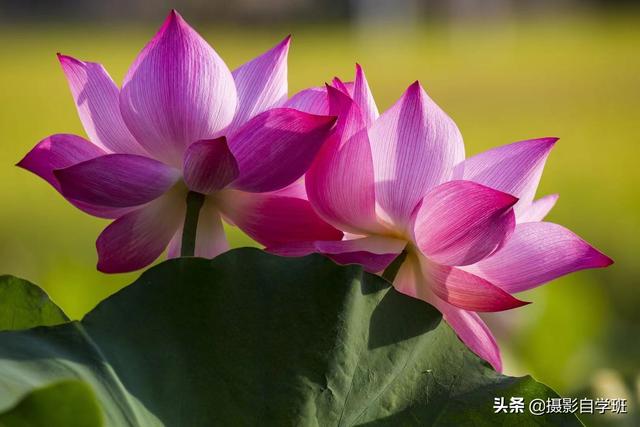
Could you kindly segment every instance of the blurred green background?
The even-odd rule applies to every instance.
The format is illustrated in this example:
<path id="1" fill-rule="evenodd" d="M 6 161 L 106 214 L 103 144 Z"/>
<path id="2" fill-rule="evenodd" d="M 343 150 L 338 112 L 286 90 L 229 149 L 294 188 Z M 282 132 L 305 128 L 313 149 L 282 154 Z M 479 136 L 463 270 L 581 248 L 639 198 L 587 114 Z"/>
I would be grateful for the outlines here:
<path id="1" fill-rule="evenodd" d="M 339 21 L 261 25 L 224 25 L 184 14 L 233 68 L 267 49 L 289 33 L 294 33 L 289 60 L 290 93 L 328 81 L 335 75 L 351 80 L 356 61 L 363 65 L 381 110 L 392 104 L 412 81 L 419 79 L 433 98 L 454 118 L 464 135 L 468 156 L 493 146 L 533 137 L 556 136 L 561 138 L 549 159 L 538 194 L 560 193 L 560 200 L 548 219 L 566 225 L 617 261 L 607 270 L 579 272 L 522 295 L 535 303 L 513 312 L 488 316 L 503 348 L 506 374 L 531 374 L 564 394 L 626 397 L 637 408 L 640 389 L 640 309 L 640 264 L 636 258 L 640 253 L 640 47 L 640 12 L 603 12 L 596 9 L 577 12 L 514 17 L 497 21 L 481 19 L 442 24 L 437 20 L 405 26 L 366 24 L 352 25 Z M 88 216 L 70 206 L 46 182 L 13 165 L 37 142 L 52 133 L 84 133 L 54 53 L 59 52 L 104 64 L 118 83 L 135 56 L 161 23 L 68 22 L 53 20 L 23 23 L 7 22 L 0 28 L 0 272 L 24 277 L 44 287 L 71 317 L 80 317 L 102 299 L 133 280 L 138 274 L 105 275 L 96 271 L 95 237 L 108 222 Z M 230 232 L 233 247 L 252 243 L 234 229 Z M 607 418 L 598 422 L 621 422 L 622 418 Z"/>

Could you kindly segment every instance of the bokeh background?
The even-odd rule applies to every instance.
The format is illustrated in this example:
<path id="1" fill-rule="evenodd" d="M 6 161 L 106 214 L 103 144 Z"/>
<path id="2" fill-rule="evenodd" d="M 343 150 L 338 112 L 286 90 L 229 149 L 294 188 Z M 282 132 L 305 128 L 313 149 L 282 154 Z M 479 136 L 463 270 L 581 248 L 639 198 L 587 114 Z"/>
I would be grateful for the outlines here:
<path id="1" fill-rule="evenodd" d="M 557 136 L 561 138 L 549 159 L 538 194 L 560 193 L 560 201 L 547 219 L 566 225 L 617 261 L 607 270 L 579 272 L 522 295 L 535 303 L 513 312 L 488 316 L 503 348 L 507 374 L 518 375 L 529 373 L 565 395 L 628 398 L 631 412 L 637 409 L 640 392 L 640 261 L 640 168 L 640 10 L 631 2 L 608 1 L 412 0 L 312 0 L 160 1 L 0 0 L 0 272 L 24 277 L 44 287 L 69 315 L 77 319 L 105 297 L 134 280 L 137 275 L 105 275 L 96 271 L 95 237 L 108 222 L 87 216 L 69 205 L 42 180 L 13 166 L 33 145 L 46 136 L 59 132 L 84 134 L 55 55 L 56 51 L 104 64 L 118 83 L 135 56 L 156 30 L 173 6 L 208 40 L 232 68 L 262 52 L 291 32 L 294 36 L 289 58 L 290 93 L 328 81 L 335 75 L 351 80 L 356 60 L 364 67 L 381 111 L 391 105 L 412 81 L 419 79 L 433 98 L 454 118 L 464 135 L 468 156 L 493 146 L 534 137 Z M 592 425 L 640 425 L 637 416 L 587 418 Z M 252 245 L 251 241 L 236 230 L 231 230 L 232 246 Z"/>

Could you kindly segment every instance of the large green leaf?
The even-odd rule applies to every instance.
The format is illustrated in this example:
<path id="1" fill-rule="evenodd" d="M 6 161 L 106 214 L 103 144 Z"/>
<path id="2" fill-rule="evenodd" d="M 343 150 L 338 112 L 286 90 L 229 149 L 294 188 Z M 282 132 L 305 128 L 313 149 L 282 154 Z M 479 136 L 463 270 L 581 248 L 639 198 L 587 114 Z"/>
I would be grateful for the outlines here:
<path id="1" fill-rule="evenodd" d="M 5 330 L 12 330 L 25 329 L 37 326 L 48 326 L 63 323 L 69 320 L 60 308 L 55 305 L 49 298 L 46 293 L 37 286 L 25 280 L 6 275 L 0 277 L 0 331 Z"/>
<path id="2" fill-rule="evenodd" d="M 75 380 L 62 381 L 34 390 L 25 397 L 14 407 L 0 415 L 0 427 L 32 427 L 36 426 L 59 427 L 99 427 L 103 425 L 102 417 L 99 405 L 92 391 L 84 382 Z"/>
<path id="3" fill-rule="evenodd" d="M 493 397 L 521 396 L 526 399 L 558 397 L 552 390 L 528 377 L 512 378 L 499 375 L 466 348 L 430 305 L 395 292 L 384 279 L 365 273 L 357 266 L 339 266 L 318 255 L 295 259 L 279 258 L 254 249 L 233 250 L 212 260 L 186 258 L 167 261 L 147 271 L 135 283 L 101 303 L 80 322 L 70 322 L 63 325 L 0 333 L 0 410 L 14 406 L 17 398 L 40 386 L 64 379 L 83 379 L 93 389 L 101 405 L 108 426 L 160 425 L 175 426 L 297 425 L 316 426 L 387 425 L 580 425 L 575 416 L 560 414 L 538 417 L 525 414 L 493 414 Z"/>

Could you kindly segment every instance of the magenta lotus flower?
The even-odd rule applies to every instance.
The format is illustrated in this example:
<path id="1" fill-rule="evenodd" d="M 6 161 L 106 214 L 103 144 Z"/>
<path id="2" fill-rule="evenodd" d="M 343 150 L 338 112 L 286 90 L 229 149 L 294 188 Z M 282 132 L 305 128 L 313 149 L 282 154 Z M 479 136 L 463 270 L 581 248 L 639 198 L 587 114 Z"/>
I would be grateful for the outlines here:
<path id="1" fill-rule="evenodd" d="M 418 82 L 411 85 L 399 101 L 380 116 L 362 70 L 358 65 L 354 82 L 345 84 L 336 79 L 331 86 L 306 90 L 291 99 L 290 104 L 310 112 L 339 115 L 336 132 L 322 148 L 305 177 L 308 199 L 322 219 L 346 233 L 343 240 L 299 241 L 270 248 L 272 252 L 293 256 L 314 252 L 324 253 L 340 263 L 359 263 L 372 272 L 381 272 L 404 250 L 406 254 L 393 283 L 400 292 L 425 300 L 438 308 L 463 341 L 497 370 L 501 370 L 500 352 L 492 335 L 477 313 L 511 309 L 527 304 L 511 295 L 577 270 L 607 266 L 613 262 L 573 233 L 559 225 L 541 221 L 557 200 L 556 194 L 533 201 L 546 159 L 557 138 L 532 139 L 493 149 L 465 160 L 462 137 L 456 125 L 428 96 Z"/>
<path id="2" fill-rule="evenodd" d="M 278 244 L 284 238 L 341 238 L 342 233 L 319 219 L 307 202 L 286 188 L 304 174 L 334 125 L 335 117 L 311 114 L 283 106 L 287 100 L 287 57 L 290 41 L 288 37 L 272 49 L 231 72 L 211 46 L 173 10 L 158 32 L 136 58 L 119 89 L 100 64 L 80 61 L 64 55 L 58 56 L 90 142 L 79 136 L 64 134 L 53 135 L 40 142 L 18 165 L 35 173 L 47 181 L 75 206 L 93 215 L 115 219 L 97 239 L 98 269 L 105 272 L 124 272 L 144 267 L 156 259 L 169 244 L 171 257 L 185 251 L 182 228 L 185 215 L 187 193 L 193 196 L 198 226 L 193 250 L 198 256 L 212 257 L 228 248 L 221 219 L 223 211 L 256 238 L 268 244 Z M 283 205 L 292 219 L 294 235 L 288 236 L 285 224 L 272 223 L 272 233 L 253 233 L 254 223 L 279 212 Z"/>

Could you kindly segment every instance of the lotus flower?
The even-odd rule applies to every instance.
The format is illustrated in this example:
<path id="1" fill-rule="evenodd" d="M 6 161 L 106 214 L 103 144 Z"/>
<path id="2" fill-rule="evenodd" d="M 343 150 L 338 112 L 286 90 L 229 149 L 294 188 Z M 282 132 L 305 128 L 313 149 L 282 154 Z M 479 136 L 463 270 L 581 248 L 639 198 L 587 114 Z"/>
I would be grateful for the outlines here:
<path id="1" fill-rule="evenodd" d="M 321 218 L 346 234 L 342 240 L 298 241 L 270 248 L 275 253 L 292 256 L 315 252 L 325 253 L 338 262 L 362 264 L 368 271 L 381 272 L 403 251 L 407 253 L 392 284 L 403 293 L 426 301 L 437 307 L 462 340 L 476 353 L 500 371 L 502 367 L 499 349 L 490 331 L 477 313 L 511 309 L 527 304 L 511 294 L 538 286 L 562 275 L 582 269 L 604 267 L 613 262 L 566 228 L 542 220 L 556 202 L 557 194 L 533 200 L 547 157 L 557 138 L 533 139 L 498 147 L 465 160 L 463 140 L 457 126 L 429 97 L 418 82 L 413 83 L 395 104 L 380 116 L 361 67 L 357 66 L 355 82 L 346 84 L 337 79 L 325 88 L 310 89 L 295 96 L 290 102 L 305 111 L 339 116 L 336 132 L 322 148 L 305 177 L 308 199 Z"/>
<path id="2" fill-rule="evenodd" d="M 18 165 L 35 173 L 47 181 L 75 206 L 95 216 L 115 219 L 97 239 L 98 270 L 112 273 L 139 269 L 154 261 L 169 245 L 170 257 L 180 253 L 187 194 L 196 195 L 196 204 L 202 204 L 195 242 L 195 255 L 212 257 L 228 248 L 221 219 L 221 210 L 228 211 L 232 221 L 236 215 L 251 234 L 253 222 L 270 216 L 274 199 L 286 209 L 302 231 L 286 238 L 340 238 L 343 234 L 320 220 L 306 201 L 285 189 L 305 172 L 334 125 L 335 117 L 315 115 L 282 106 L 287 100 L 287 60 L 289 37 L 267 52 L 231 72 L 211 46 L 173 10 L 158 32 L 140 53 L 129 70 L 120 90 L 100 64 L 80 61 L 65 55 L 58 56 L 90 142 L 77 135 L 55 134 L 41 141 Z M 287 227 L 273 223 L 271 232 L 286 237 Z M 278 243 L 278 238 L 265 238 L 268 244 Z"/>

